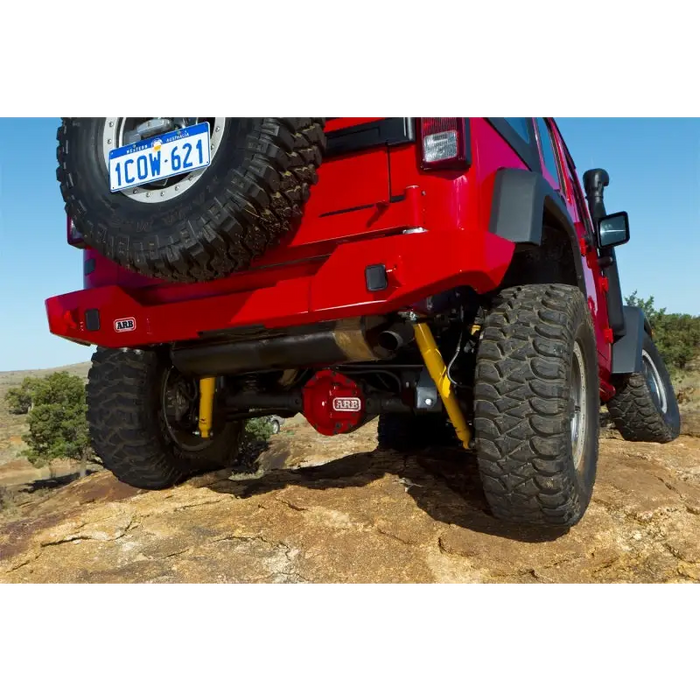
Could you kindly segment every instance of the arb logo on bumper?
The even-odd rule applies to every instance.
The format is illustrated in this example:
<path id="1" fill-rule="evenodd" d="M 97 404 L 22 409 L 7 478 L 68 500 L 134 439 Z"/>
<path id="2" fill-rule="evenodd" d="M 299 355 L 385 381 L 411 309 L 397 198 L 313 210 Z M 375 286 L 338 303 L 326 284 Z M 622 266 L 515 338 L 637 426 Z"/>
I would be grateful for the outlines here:
<path id="1" fill-rule="evenodd" d="M 132 317 L 128 318 L 120 319 L 114 321 L 114 328 L 115 332 L 119 333 L 130 332 L 136 330 L 136 319 Z"/>
<path id="2" fill-rule="evenodd" d="M 356 397 L 337 397 L 333 399 L 333 410 L 340 412 L 360 412 L 362 409 L 362 402 L 360 398 Z"/>

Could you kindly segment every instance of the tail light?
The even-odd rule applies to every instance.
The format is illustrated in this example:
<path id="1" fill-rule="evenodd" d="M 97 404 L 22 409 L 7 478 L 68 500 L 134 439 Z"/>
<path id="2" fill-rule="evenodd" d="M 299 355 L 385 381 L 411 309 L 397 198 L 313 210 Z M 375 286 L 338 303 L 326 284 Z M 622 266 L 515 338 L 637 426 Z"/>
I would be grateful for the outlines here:
<path id="1" fill-rule="evenodd" d="M 464 168 L 468 166 L 468 147 L 466 135 L 466 118 L 420 118 L 420 131 L 422 151 L 422 168 L 429 169 Z"/>
<path id="2" fill-rule="evenodd" d="M 67 219 L 67 243 L 72 246 L 79 249 L 84 249 L 86 246 L 85 242 L 82 236 L 78 231 L 74 223 L 69 216 Z"/>

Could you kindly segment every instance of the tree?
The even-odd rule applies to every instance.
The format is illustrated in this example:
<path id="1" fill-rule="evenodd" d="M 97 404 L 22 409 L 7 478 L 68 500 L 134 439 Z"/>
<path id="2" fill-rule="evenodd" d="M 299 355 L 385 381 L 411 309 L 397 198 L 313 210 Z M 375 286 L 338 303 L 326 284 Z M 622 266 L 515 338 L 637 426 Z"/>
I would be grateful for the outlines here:
<path id="1" fill-rule="evenodd" d="M 666 314 L 666 308 L 660 309 L 661 310 L 655 308 L 655 298 L 652 296 L 645 300 L 638 296 L 637 289 L 625 300 L 626 305 L 641 308 L 653 329 L 658 319 Z"/>
<path id="2" fill-rule="evenodd" d="M 85 386 L 81 379 L 66 372 L 59 372 L 39 380 L 35 380 L 30 392 L 33 403 L 33 407 L 28 416 L 29 433 L 25 440 L 28 444 L 27 457 L 33 463 L 38 465 L 57 458 L 70 458 L 85 462 L 90 454 L 90 443 L 86 412 Z"/>
<path id="3" fill-rule="evenodd" d="M 33 397 L 37 382 L 35 378 L 26 377 L 20 386 L 9 389 L 6 395 L 5 400 L 11 413 L 19 415 L 26 415 L 31 409 L 33 405 Z"/>
<path id="4" fill-rule="evenodd" d="M 700 316 L 694 316 L 687 314 L 667 313 L 666 308 L 656 309 L 653 295 L 646 300 L 639 298 L 636 291 L 626 299 L 626 304 L 642 308 L 652 328 L 655 343 L 669 370 L 685 370 L 693 360 L 700 357 Z"/>

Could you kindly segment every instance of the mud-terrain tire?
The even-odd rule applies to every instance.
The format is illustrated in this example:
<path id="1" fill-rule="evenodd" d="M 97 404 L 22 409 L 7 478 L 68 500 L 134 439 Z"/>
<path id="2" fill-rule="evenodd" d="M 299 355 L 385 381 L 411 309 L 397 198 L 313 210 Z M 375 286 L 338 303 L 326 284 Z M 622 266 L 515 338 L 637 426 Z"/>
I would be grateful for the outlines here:
<path id="1" fill-rule="evenodd" d="M 456 447 L 460 445 L 453 427 L 442 413 L 420 415 L 410 414 L 386 414 L 380 415 L 378 423 L 378 445 L 380 449 L 401 452 L 411 452 L 426 449 L 430 447 Z"/>
<path id="2" fill-rule="evenodd" d="M 213 438 L 197 447 L 197 451 L 182 448 L 171 436 L 166 426 L 162 400 L 162 387 L 169 364 L 154 351 L 137 352 L 108 349 L 98 349 L 93 355 L 87 388 L 88 420 L 93 448 L 105 467 L 121 481 L 137 488 L 152 490 L 169 488 L 196 474 L 231 467 L 238 453 L 243 432 L 241 423 L 218 423 L 215 415 Z"/>
<path id="3" fill-rule="evenodd" d="M 174 180 L 165 200 L 153 184 L 130 193 L 110 191 L 107 158 L 111 120 L 102 118 L 64 118 L 58 132 L 58 178 L 67 213 L 88 245 L 123 267 L 146 276 L 173 282 L 193 282 L 217 279 L 246 268 L 299 223 L 325 149 L 324 118 L 206 118 L 220 121 L 218 140 L 209 168 L 194 173 L 191 181 L 176 186 Z"/>
<path id="4" fill-rule="evenodd" d="M 502 291 L 495 299 L 486 319 L 478 350 L 475 383 L 475 438 L 480 475 L 486 497 L 493 515 L 501 520 L 540 527 L 572 527 L 582 518 L 590 502 L 597 469 L 600 401 L 596 342 L 590 313 L 584 296 L 578 288 L 555 284 L 516 287 Z M 574 441 L 574 426 L 578 431 L 578 440 Z"/>
<path id="5" fill-rule="evenodd" d="M 666 366 L 652 339 L 645 332 L 643 343 L 643 372 L 613 379 L 618 394 L 606 404 L 610 415 L 617 429 L 625 440 L 635 442 L 668 443 L 679 437 L 681 424 L 679 409 L 675 392 Z"/>

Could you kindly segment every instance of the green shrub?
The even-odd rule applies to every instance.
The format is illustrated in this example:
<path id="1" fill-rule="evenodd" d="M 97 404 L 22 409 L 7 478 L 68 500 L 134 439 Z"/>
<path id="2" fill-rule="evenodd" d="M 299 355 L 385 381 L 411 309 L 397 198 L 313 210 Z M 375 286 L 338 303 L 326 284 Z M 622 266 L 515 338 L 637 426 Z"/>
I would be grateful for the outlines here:
<path id="1" fill-rule="evenodd" d="M 668 368 L 675 373 L 685 370 L 692 361 L 700 357 L 700 316 L 693 316 L 688 314 L 668 313 L 666 309 L 656 309 L 653 295 L 645 300 L 638 297 L 636 291 L 625 300 L 628 305 L 639 307 L 643 310 L 652 328 L 654 341 Z"/>
<path id="2" fill-rule="evenodd" d="M 85 385 L 81 379 L 66 372 L 59 372 L 42 379 L 28 379 L 14 391 L 8 402 L 10 409 L 22 410 L 27 406 L 29 432 L 25 439 L 29 449 L 24 453 L 29 460 L 37 466 L 57 458 L 87 459 L 90 454 L 90 445 L 86 411 Z"/>
<path id="3" fill-rule="evenodd" d="M 267 443 L 274 433 L 270 421 L 266 418 L 254 418 L 247 421 L 245 428 L 246 436 L 251 442 Z"/>

